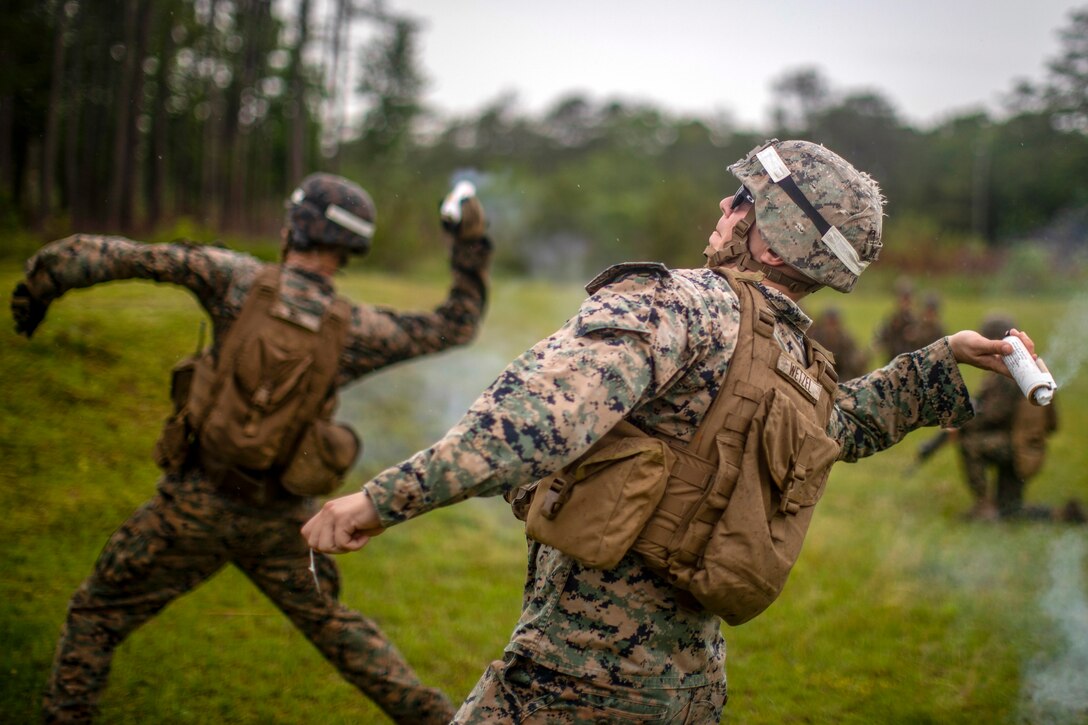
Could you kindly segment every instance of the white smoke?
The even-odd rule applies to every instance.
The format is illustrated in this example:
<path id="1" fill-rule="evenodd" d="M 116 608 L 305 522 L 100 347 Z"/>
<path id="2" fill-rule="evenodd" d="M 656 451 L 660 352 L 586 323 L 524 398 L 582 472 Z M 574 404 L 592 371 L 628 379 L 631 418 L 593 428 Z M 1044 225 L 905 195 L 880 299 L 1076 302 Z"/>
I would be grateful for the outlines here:
<path id="1" fill-rule="evenodd" d="M 1069 725 L 1088 722 L 1088 591 L 1084 585 L 1085 555 L 1088 550 L 1085 537 L 1077 532 L 1067 532 L 1052 543 L 1050 554 L 1051 584 L 1041 597 L 1041 608 L 1053 622 L 1060 644 L 1056 652 L 1045 657 L 1039 657 L 1029 665 L 1022 689 L 1022 721 L 1044 725 Z"/>
<path id="2" fill-rule="evenodd" d="M 1083 363 L 1088 359 L 1088 296 L 1081 295 L 1071 301 L 1062 317 L 1056 324 L 1049 337 L 1048 347 L 1045 351 L 1035 350 L 1041 355 L 1059 386 L 1066 385 L 1074 379 Z"/>
<path id="3" fill-rule="evenodd" d="M 338 418 L 350 423 L 363 439 L 362 469 L 369 475 L 401 461 L 440 438 L 464 413 L 474 400 L 503 368 L 508 359 L 498 352 L 477 346 L 408 362 L 363 380 L 342 393 Z"/>

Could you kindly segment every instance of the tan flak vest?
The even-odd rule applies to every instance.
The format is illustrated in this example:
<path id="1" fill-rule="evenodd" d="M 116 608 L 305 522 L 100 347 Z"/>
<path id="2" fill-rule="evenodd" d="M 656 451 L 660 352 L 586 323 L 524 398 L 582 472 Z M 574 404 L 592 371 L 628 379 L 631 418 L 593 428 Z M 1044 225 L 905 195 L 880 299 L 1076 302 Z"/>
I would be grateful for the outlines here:
<path id="1" fill-rule="evenodd" d="M 610 568 L 629 551 L 637 552 L 651 569 L 691 596 L 691 602 L 737 626 L 766 609 L 782 592 L 841 446 L 826 434 L 837 388 L 831 353 L 806 338 L 806 366 L 794 360 L 774 339 L 775 312 L 754 283 L 758 277 L 718 267 L 740 299 L 740 332 L 724 383 L 689 443 L 649 435 L 625 420 L 565 469 L 526 487 L 532 498 L 526 518 L 528 536 L 567 553 L 589 567 Z"/>
<path id="2" fill-rule="evenodd" d="M 1045 461 L 1047 438 L 1057 430 L 1058 424 L 1056 402 L 1046 406 L 1036 406 L 1026 397 L 1020 396 L 1014 410 L 1011 426 L 1011 438 L 1014 468 L 1017 475 L 1026 481 L 1039 472 Z"/>
<path id="3" fill-rule="evenodd" d="M 172 394 L 176 406 L 156 447 L 156 458 L 165 470 L 175 470 L 194 458 L 225 491 L 260 504 L 275 496 L 277 485 L 296 495 L 319 495 L 333 491 L 357 456 L 360 444 L 352 429 L 331 420 L 336 405 L 335 380 L 351 314 L 350 303 L 337 296 L 315 329 L 290 319 L 290 315 L 277 312 L 280 266 L 270 264 L 260 272 L 237 318 L 228 331 L 217 354 L 205 350 L 175 366 Z"/>

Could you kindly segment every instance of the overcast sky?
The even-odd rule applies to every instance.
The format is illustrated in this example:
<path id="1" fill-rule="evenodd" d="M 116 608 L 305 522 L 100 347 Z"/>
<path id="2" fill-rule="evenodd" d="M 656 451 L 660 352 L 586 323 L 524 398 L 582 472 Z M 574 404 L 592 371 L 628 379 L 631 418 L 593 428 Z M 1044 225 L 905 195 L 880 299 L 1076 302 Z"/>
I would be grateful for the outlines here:
<path id="1" fill-rule="evenodd" d="M 386 0 L 390 9 L 422 19 L 422 64 L 430 82 L 426 101 L 443 112 L 470 113 L 507 91 L 515 92 L 523 109 L 538 113 L 569 92 L 580 91 L 597 100 L 616 97 L 650 101 L 669 110 L 705 116 L 726 112 L 744 127 L 760 127 L 768 121 L 772 82 L 786 72 L 815 65 L 836 91 L 878 90 L 907 122 L 926 126 L 962 110 L 997 107 L 1016 79 L 1042 80 L 1046 64 L 1059 50 L 1058 30 L 1067 25 L 1071 9 L 1088 5 L 1054 0 L 914 0 L 910 2 L 843 0 L 768 0 L 742 3 L 731 0 L 540 0 Z"/>

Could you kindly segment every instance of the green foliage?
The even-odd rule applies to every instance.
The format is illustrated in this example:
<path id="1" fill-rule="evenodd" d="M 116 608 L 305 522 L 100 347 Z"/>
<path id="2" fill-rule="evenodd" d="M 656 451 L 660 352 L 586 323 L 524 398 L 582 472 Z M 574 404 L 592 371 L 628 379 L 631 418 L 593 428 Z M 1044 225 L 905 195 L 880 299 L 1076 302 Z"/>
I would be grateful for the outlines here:
<path id="1" fill-rule="evenodd" d="M 1060 225 L 1088 209 L 1088 136 L 1084 132 L 1084 47 L 1088 26 L 1084 9 L 1071 11 L 1059 51 L 1040 82 L 1019 81 L 1005 115 L 960 114 L 926 130 L 909 126 L 879 88 L 839 89 L 816 66 L 788 70 L 773 83 L 774 128 L 744 130 L 720 119 L 676 116 L 647 103 L 570 93 L 540 113 L 525 113 L 511 92 L 458 119 L 435 116 L 419 103 L 427 74 L 419 62 L 420 22 L 393 14 L 385 6 L 306 2 L 154 0 L 24 4 L 0 30 L 6 62 L 0 75 L 15 121 L 7 151 L 15 172 L 0 182 L 0 228 L 34 224 L 44 238 L 72 229 L 159 238 L 174 227 L 192 226 L 193 238 L 273 235 L 287 190 L 305 173 L 329 169 L 362 182 L 378 202 L 379 224 L 372 265 L 404 272 L 440 240 L 433 211 L 456 174 L 470 172 L 479 180 L 504 268 L 578 280 L 619 259 L 640 258 L 683 264 L 682 248 L 702 242 L 717 218 L 714 205 L 736 187 L 726 167 L 768 136 L 802 137 L 826 144 L 878 179 L 888 199 L 889 230 L 912 243 L 889 253 L 908 271 L 991 274 L 996 267 L 988 252 L 1031 242 L 1063 254 L 1066 268 L 1081 265 L 1085 224 Z M 363 52 L 363 67 L 355 87 L 346 87 L 344 68 Z M 360 118 L 348 117 L 352 107 L 364 109 Z"/>
<path id="2" fill-rule="evenodd" d="M 1044 525 L 963 524 L 957 517 L 970 504 L 950 445 L 909 478 L 903 475 L 925 433 L 919 432 L 897 448 L 857 464 L 836 467 L 803 554 L 783 597 L 767 613 L 745 626 L 727 630 L 730 694 L 726 722 L 957 723 L 1071 722 L 1077 716 L 1038 696 L 1072 642 L 1043 601 L 1070 582 L 1057 579 L 1056 553 L 1084 549 L 1085 532 Z M 88 571 L 106 538 L 153 490 L 157 474 L 148 454 L 167 407 L 167 370 L 194 346 L 201 314 L 184 291 L 139 282 L 73 292 L 57 303 L 31 342 L 0 330 L 0 372 L 7 392 L 0 400 L 0 501 L 5 549 L 0 589 L 0 671 L 0 721 L 33 722 L 69 596 Z M 378 712 L 338 675 L 243 576 L 229 568 L 167 609 L 120 647 L 104 705 L 104 722 L 239 723 L 384 722 Z M 389 531 L 360 554 L 340 557 L 344 602 L 375 618 L 427 681 L 462 699 L 507 640 L 520 608 L 525 551 L 520 527 L 499 500 L 476 500 L 453 506 Z M 561 324 L 582 297 L 578 287 L 499 279 L 480 340 L 467 348 L 391 368 L 350 388 L 341 408 L 361 428 L 368 452 L 347 489 L 427 443 L 452 423 L 509 359 Z M 1057 504 L 1072 496 L 1086 497 L 1083 472 L 1088 463 L 1079 432 L 1088 427 L 1088 389 L 1081 375 L 1060 382 L 1061 426 L 1044 469 L 1027 492 L 1033 502 Z M 994 308 L 1012 309 L 1046 354 L 1065 330 L 1053 326 L 1081 303 L 1077 298 L 998 296 L 943 288 L 946 323 L 952 329 L 973 326 Z M 352 297 L 404 308 L 425 308 L 442 300 L 445 275 L 434 282 L 356 271 L 341 276 L 340 287 Z M 812 297 L 811 312 L 837 304 L 850 330 L 864 342 L 892 304 L 885 279 L 867 274 L 849 297 L 823 292 Z M 11 289 L 19 274 L 16 264 L 0 264 L 0 289 Z M 1073 591 L 1069 612 L 1077 612 L 1088 593 Z M 981 374 L 967 370 L 968 384 L 976 384 Z"/>
<path id="3" fill-rule="evenodd" d="M 424 78 L 418 66 L 418 23 L 405 19 L 389 21 L 385 34 L 364 53 L 359 90 L 363 99 L 370 106 L 363 121 L 362 138 L 359 150 L 363 159 L 388 165 L 403 163 L 413 123 L 421 111 L 420 97 L 424 87 Z"/>

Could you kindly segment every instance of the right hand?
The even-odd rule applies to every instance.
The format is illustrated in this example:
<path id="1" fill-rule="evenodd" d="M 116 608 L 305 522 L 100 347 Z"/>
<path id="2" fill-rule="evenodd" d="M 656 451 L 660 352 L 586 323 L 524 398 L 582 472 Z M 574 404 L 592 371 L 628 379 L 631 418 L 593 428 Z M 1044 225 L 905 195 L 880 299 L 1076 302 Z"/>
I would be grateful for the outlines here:
<path id="1" fill-rule="evenodd" d="M 356 493 L 327 501 L 318 513 L 314 516 L 302 527 L 301 532 L 310 548 L 324 553 L 337 554 L 355 551 L 361 548 L 374 536 L 381 534 L 384 530 L 372 501 L 364 490 Z"/>
<path id="2" fill-rule="evenodd" d="M 15 333 L 24 335 L 29 339 L 42 321 L 50 304 L 39 299 L 32 294 L 25 282 L 19 282 L 12 293 L 10 306 L 15 325 Z"/>
<path id="3" fill-rule="evenodd" d="M 462 240 L 472 240 L 481 238 L 485 235 L 486 227 L 486 216 L 481 202 L 474 196 L 463 201 L 461 205 L 462 219 L 456 233 L 458 238 Z"/>

